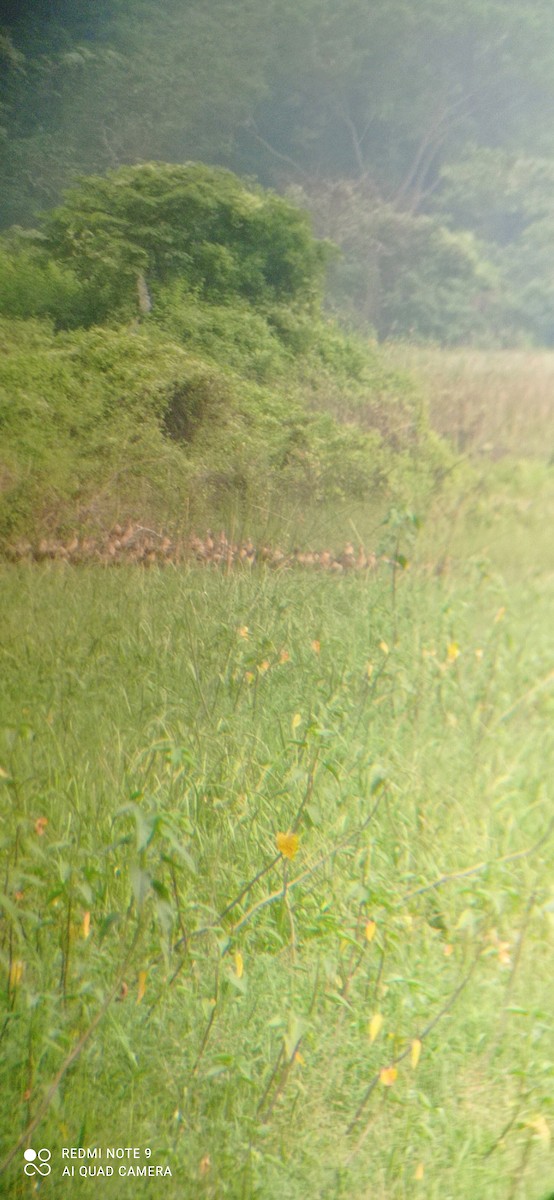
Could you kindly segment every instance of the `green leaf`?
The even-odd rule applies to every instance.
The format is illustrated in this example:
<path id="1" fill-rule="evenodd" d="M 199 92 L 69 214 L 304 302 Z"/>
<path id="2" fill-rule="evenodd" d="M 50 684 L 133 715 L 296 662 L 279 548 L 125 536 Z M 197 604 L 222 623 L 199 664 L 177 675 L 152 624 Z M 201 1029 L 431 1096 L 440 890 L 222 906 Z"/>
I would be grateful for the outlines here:
<path id="1" fill-rule="evenodd" d="M 136 865 L 132 865 L 129 870 L 129 874 L 134 897 L 139 913 L 142 908 L 147 895 L 152 886 L 152 880 L 150 874 Z"/>
<path id="2" fill-rule="evenodd" d="M 305 1019 L 291 1012 L 289 1017 L 287 1030 L 283 1037 L 285 1052 L 287 1059 L 291 1059 L 301 1039 L 308 1028 L 308 1024 Z"/>
<path id="3" fill-rule="evenodd" d="M 370 795 L 374 795 L 383 787 L 384 787 L 387 781 L 387 775 L 386 771 L 376 768 L 372 776 L 370 783 Z"/>
<path id="4" fill-rule="evenodd" d="M 248 988 L 247 979 L 245 975 L 239 978 L 234 971 L 230 970 L 226 975 L 227 980 L 232 987 L 243 995 L 247 993 Z"/>
<path id="5" fill-rule="evenodd" d="M 121 922 L 121 914 L 115 912 L 111 912 L 104 917 L 99 926 L 97 935 L 99 945 L 106 938 L 112 928 Z"/>
<path id="6" fill-rule="evenodd" d="M 153 890 L 160 899 L 170 904 L 172 899 L 171 895 L 166 885 L 162 882 L 156 879 L 151 879 L 151 885 Z"/>

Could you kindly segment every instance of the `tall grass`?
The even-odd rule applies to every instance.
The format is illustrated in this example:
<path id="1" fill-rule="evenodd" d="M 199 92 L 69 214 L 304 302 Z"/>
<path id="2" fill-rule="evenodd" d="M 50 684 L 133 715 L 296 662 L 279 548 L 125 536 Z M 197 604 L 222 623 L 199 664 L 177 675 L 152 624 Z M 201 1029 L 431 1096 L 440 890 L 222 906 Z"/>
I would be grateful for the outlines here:
<path id="1" fill-rule="evenodd" d="M 411 568 L 333 577 L 302 571 L 176 569 L 5 567 L 2 572 L 3 656 L 0 762 L 5 817 L 2 835 L 2 1146 L 7 1194 L 22 1198 L 30 1191 L 21 1156 L 28 1142 L 52 1149 L 53 1174 L 40 1183 L 40 1194 L 237 1198 L 368 1197 L 372 1200 L 540 1197 L 548 1183 L 554 1064 L 551 1023 L 552 908 L 550 780 L 554 763 L 551 619 L 554 553 L 543 532 L 554 498 L 543 469 L 525 477 L 535 503 L 523 511 L 515 488 L 496 523 L 513 547 L 506 569 L 491 540 L 486 508 L 474 494 L 463 499 L 453 553 L 438 567 L 437 543 L 453 516 L 424 529 Z M 61 1148 L 119 1146 L 151 1148 L 151 1162 L 173 1170 L 164 1180 L 62 1178 Z"/>
<path id="2" fill-rule="evenodd" d="M 554 354 L 546 350 L 489 351 L 424 347 L 391 343 L 385 350 L 390 364 L 408 370 L 418 378 L 429 403 L 431 423 L 440 434 L 453 441 L 459 451 L 495 458 L 524 456 L 549 461 L 554 453 Z"/>

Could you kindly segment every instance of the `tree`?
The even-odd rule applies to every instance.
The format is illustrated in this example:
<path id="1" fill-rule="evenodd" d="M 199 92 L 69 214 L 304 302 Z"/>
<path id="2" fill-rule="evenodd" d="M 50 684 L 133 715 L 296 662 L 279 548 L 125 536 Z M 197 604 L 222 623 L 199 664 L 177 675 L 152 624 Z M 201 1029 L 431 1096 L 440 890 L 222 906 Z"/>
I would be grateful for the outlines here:
<path id="1" fill-rule="evenodd" d="M 85 178 L 67 194 L 64 204 L 50 214 L 43 224 L 47 248 L 57 261 L 67 264 L 95 297 L 97 321 L 109 313 L 135 306 L 137 283 L 143 278 L 153 293 L 177 279 L 184 288 L 206 299 L 220 302 L 240 296 L 258 304 L 285 303 L 310 306 L 319 298 L 328 248 L 313 237 L 308 216 L 277 195 L 244 184 L 229 171 L 192 163 L 182 166 L 155 163 L 121 168 L 106 175 Z"/>
<path id="2" fill-rule="evenodd" d="M 258 3 L 245 0 L 238 7 L 229 0 L 169 0 L 161 6 L 138 0 L 131 5 L 115 0 L 104 0 L 104 21 L 90 19 L 90 6 L 79 0 L 74 14 L 64 0 L 38 30 L 28 22 L 14 26 L 14 45 L 21 45 L 25 54 L 25 72 L 9 92 L 4 90 L 9 140 L 4 159 L 4 191 L 0 214 L 0 225 L 32 220 L 37 212 L 57 202 L 61 192 L 77 175 L 116 168 L 123 164 L 149 160 L 182 161 L 199 159 L 231 165 L 235 134 L 264 87 L 265 48 L 269 45 L 270 0 Z"/>
<path id="3" fill-rule="evenodd" d="M 421 0 L 416 4 L 403 0 L 344 0 L 338 5 L 333 0 L 286 0 L 276 34 L 268 99 L 259 108 L 251 144 L 277 172 L 333 178 L 373 179 L 384 198 L 412 211 L 421 208 L 429 188 L 434 188 L 442 162 L 450 161 L 470 139 L 482 144 L 511 146 L 543 143 L 554 149 L 552 118 L 554 102 L 554 10 L 547 0 L 532 0 L 524 7 L 507 0 Z"/>
<path id="4" fill-rule="evenodd" d="M 498 318 L 494 298 L 500 284 L 498 272 L 487 258 L 486 250 L 471 233 L 451 232 L 433 218 L 398 211 L 393 205 L 383 203 L 373 187 L 367 183 L 337 181 L 292 188 L 289 195 L 313 213 L 316 232 L 329 234 L 342 251 L 342 257 L 332 265 L 330 276 L 330 297 L 332 305 L 356 327 L 372 326 L 380 338 L 405 337 L 453 343 L 467 341 L 486 333 L 487 325 Z"/>
<path id="5" fill-rule="evenodd" d="M 469 145 L 458 160 L 443 167 L 433 206 L 435 211 L 452 225 L 471 230 L 482 238 L 505 247 L 518 239 L 530 224 L 554 214 L 554 160 L 513 153 L 503 149 Z"/>

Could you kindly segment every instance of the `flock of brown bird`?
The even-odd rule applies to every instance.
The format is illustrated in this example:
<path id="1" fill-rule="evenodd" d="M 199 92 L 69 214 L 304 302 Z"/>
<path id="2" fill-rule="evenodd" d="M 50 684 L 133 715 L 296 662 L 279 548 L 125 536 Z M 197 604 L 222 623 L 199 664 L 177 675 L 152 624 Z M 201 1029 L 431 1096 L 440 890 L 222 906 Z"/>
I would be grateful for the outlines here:
<path id="1" fill-rule="evenodd" d="M 315 568 L 340 574 L 352 570 L 362 571 L 375 570 L 380 562 L 389 561 L 367 553 L 361 545 L 356 551 L 351 541 L 338 554 L 326 549 L 319 551 L 304 551 L 296 549 L 288 553 L 278 547 L 255 546 L 250 538 L 239 542 L 229 539 L 224 531 L 215 536 L 210 530 L 203 538 L 192 533 L 188 538 L 176 539 L 130 522 L 125 528 L 118 524 L 108 533 L 97 537 L 73 535 L 68 541 L 43 538 L 35 547 L 29 541 L 21 541 L 7 548 L 5 557 L 15 562 L 27 561 L 32 562 L 59 561 L 74 565 L 96 562 L 106 566 L 133 563 L 145 566 L 196 562 L 225 569 L 263 564 L 276 569 L 285 569 L 294 567 Z"/>

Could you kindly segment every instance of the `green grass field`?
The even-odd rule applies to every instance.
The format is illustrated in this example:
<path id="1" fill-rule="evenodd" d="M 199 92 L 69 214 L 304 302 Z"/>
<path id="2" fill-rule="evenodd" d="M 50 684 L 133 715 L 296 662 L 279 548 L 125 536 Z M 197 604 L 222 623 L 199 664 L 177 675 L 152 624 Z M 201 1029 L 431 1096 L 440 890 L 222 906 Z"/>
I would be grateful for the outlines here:
<path id="1" fill-rule="evenodd" d="M 554 1190 L 550 1137 L 554 1124 L 553 950 L 554 582 L 554 475 L 531 453 L 518 464 L 508 458 L 460 478 L 411 537 L 409 566 L 333 576 L 316 570 L 103 567 L 4 565 L 0 575 L 1 634 L 0 786 L 2 793 L 0 925 L 2 1093 L 1 1182 L 8 1197 L 118 1197 L 397 1200 L 542 1200 Z M 51 1149 L 52 1173 L 41 1179 L 23 1174 L 23 1151 L 28 1145 Z M 163 1179 L 117 1174 L 122 1165 L 170 1167 Z M 137 1147 L 137 1160 L 107 1159 L 107 1147 Z M 62 1148 L 102 1150 L 102 1158 L 61 1158 Z M 114 1167 L 114 1176 L 78 1175 L 81 1167 Z"/>

